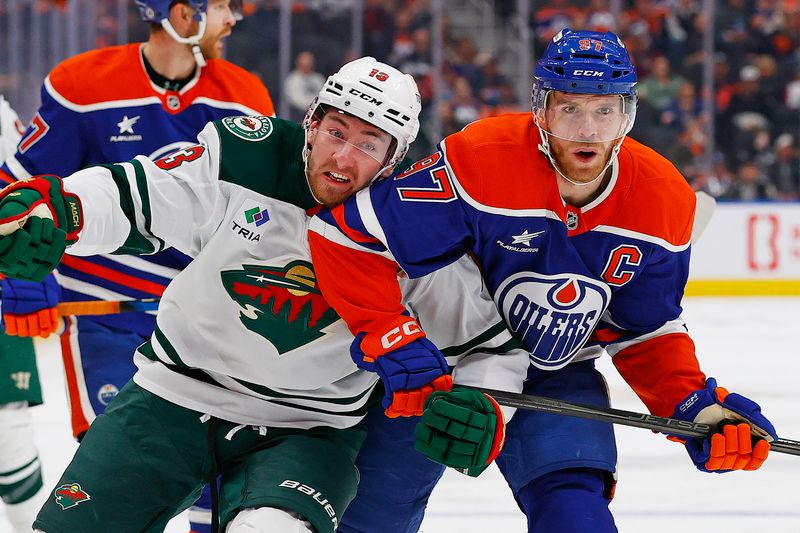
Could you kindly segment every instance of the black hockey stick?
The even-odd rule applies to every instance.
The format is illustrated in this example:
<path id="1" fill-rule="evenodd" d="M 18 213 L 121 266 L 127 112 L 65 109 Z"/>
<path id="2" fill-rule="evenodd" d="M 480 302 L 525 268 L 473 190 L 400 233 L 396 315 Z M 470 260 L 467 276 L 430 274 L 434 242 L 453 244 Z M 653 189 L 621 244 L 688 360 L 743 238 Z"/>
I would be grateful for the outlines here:
<path id="1" fill-rule="evenodd" d="M 502 391 L 478 387 L 455 385 L 461 387 L 473 389 L 489 395 L 501 405 L 505 406 L 582 418 L 621 425 L 643 428 L 684 437 L 696 437 L 703 438 L 707 437 L 714 427 L 709 425 L 630 411 L 579 404 L 543 397 Z M 771 450 L 777 452 L 800 456 L 800 441 L 784 439 L 777 439 L 771 443 Z"/>

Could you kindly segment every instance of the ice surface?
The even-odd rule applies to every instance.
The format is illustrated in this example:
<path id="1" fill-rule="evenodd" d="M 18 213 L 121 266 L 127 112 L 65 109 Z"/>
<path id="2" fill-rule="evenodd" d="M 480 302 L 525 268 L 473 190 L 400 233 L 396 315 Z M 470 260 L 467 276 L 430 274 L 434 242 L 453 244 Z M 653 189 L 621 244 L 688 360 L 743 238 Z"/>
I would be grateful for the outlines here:
<path id="1" fill-rule="evenodd" d="M 750 533 L 763 530 L 772 533 L 800 533 L 800 491 L 796 490 L 800 473 L 800 457 L 775 453 L 759 472 L 706 475 L 695 470 L 682 447 L 646 430 L 617 426 L 619 454 L 619 483 L 612 507 L 621 533 L 696 533 Z M 759 402 L 783 438 L 800 440 L 800 351 L 797 346 L 800 321 L 800 298 L 687 298 L 684 303 L 686 319 L 695 342 L 703 370 L 730 390 L 744 394 Z M 449 471 L 434 491 L 421 531 L 425 533 L 525 533 L 525 519 L 517 509 L 499 472 L 493 467 L 476 480 Z M 51 340 L 40 343 L 39 364 L 46 404 L 33 410 L 37 433 L 36 438 L 44 466 L 45 484 L 51 489 L 74 451 L 67 423 L 61 362 Z M 640 412 L 645 409 L 605 358 L 599 365 L 609 381 L 613 407 Z M 189 527 L 181 515 L 168 526 L 167 533 L 186 533 Z M 0 506 L 0 533 L 8 533 L 3 514 Z"/>

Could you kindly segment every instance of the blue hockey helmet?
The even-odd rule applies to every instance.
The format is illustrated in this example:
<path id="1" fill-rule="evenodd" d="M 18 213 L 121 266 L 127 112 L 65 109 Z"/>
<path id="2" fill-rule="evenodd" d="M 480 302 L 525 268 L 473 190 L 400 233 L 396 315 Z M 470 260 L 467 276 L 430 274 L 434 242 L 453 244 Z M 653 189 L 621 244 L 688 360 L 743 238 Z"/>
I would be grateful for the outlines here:
<path id="1" fill-rule="evenodd" d="M 172 5 L 180 1 L 188 5 L 194 9 L 194 17 L 197 21 L 201 19 L 202 14 L 206 12 L 207 4 L 207 0 L 136 0 L 136 4 L 140 12 L 143 21 L 159 24 L 169 16 L 169 10 Z M 231 0 L 230 4 L 230 8 L 238 20 L 242 18 L 243 10 L 243 4 L 242 0 Z"/>
<path id="2" fill-rule="evenodd" d="M 142 20 L 146 22 L 151 22 L 157 24 L 161 24 L 164 19 L 168 19 L 170 7 L 179 1 L 185 3 L 194 9 L 194 18 L 200 21 L 202 14 L 206 13 L 206 0 L 136 0 L 136 4 L 139 9 Z"/>
<path id="3" fill-rule="evenodd" d="M 537 62 L 535 70 L 535 84 L 542 90 L 553 90 L 570 93 L 585 94 L 617 94 L 634 97 L 637 80 L 636 70 L 624 45 L 617 35 L 611 32 L 602 33 L 589 31 L 574 31 L 567 28 L 559 32 L 548 45 L 542 58 Z"/>

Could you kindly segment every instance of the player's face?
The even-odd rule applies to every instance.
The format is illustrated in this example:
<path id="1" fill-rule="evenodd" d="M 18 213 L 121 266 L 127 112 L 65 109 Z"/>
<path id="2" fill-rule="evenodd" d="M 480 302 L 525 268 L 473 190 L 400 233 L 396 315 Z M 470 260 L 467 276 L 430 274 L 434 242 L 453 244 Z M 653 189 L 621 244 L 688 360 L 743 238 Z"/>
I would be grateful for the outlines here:
<path id="1" fill-rule="evenodd" d="M 200 47 L 204 57 L 210 59 L 216 59 L 222 57 L 223 45 L 223 39 L 232 33 L 232 28 L 236 23 L 236 17 L 232 9 L 230 0 L 209 0 L 207 4 L 206 19 L 206 29 L 200 41 Z"/>
<path id="2" fill-rule="evenodd" d="M 622 97 L 618 95 L 582 95 L 563 93 L 553 91 L 548 97 L 542 128 L 547 132 L 552 154 L 560 170 L 570 179 L 580 182 L 588 182 L 595 179 L 602 171 L 611 156 L 615 144 L 625 131 L 627 120 L 624 110 Z"/>
<path id="3" fill-rule="evenodd" d="M 383 166 L 392 143 L 391 137 L 382 130 L 360 119 L 333 109 L 326 113 L 318 124 L 312 126 L 307 137 L 311 148 L 307 163 L 307 173 L 311 190 L 317 200 L 327 207 L 333 207 L 343 202 L 353 194 L 367 186 Z"/>

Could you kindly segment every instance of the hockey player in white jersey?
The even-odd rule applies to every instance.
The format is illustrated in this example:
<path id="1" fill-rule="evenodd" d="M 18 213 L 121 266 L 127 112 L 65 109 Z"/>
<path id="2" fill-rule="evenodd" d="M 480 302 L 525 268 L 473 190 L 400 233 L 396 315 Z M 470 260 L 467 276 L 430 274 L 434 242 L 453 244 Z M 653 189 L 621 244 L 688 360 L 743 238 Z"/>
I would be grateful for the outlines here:
<path id="1" fill-rule="evenodd" d="M 436 381 L 442 389 L 450 388 L 449 364 L 468 352 L 454 375 L 456 381 L 520 391 L 528 354 L 518 349 L 482 286 L 477 268 L 467 257 L 432 277 L 403 282 L 408 313 L 425 325 L 430 338 L 454 357 L 450 362 L 420 341 L 372 361 L 376 374 L 358 368 L 348 353 L 353 337 L 317 288 L 306 240 L 307 216 L 321 205 L 335 206 L 374 179 L 391 174 L 418 132 L 419 96 L 413 78 L 368 57 L 351 62 L 329 78 L 302 125 L 265 117 L 235 117 L 208 124 L 194 145 L 154 162 L 140 156 L 127 163 L 88 168 L 64 180 L 46 175 L 13 184 L 0 197 L 0 272 L 25 279 L 39 280 L 57 263 L 67 244 L 71 254 L 150 253 L 172 246 L 194 259 L 170 284 L 161 299 L 154 335 L 134 354 L 138 372 L 93 424 L 33 526 L 41 531 L 161 531 L 168 520 L 191 503 L 204 483 L 220 475 L 219 522 L 229 532 L 334 532 L 356 488 L 358 474 L 354 462 L 366 430 L 358 423 L 378 399 L 391 417 L 404 413 L 422 384 Z M 396 341 L 388 334 L 381 342 L 390 345 Z M 483 367 L 493 359 L 491 376 Z"/>
<path id="2" fill-rule="evenodd" d="M 40 460 L 34 444 L 32 419 L 27 407 L 42 404 L 42 394 L 37 372 L 33 339 L 6 335 L 4 327 L 0 338 L 0 498 L 3 502 L 12 533 L 28 531 L 43 497 L 41 490 L 43 486 Z M 0 164 L 15 151 L 24 129 L 16 113 L 0 94 Z"/>

